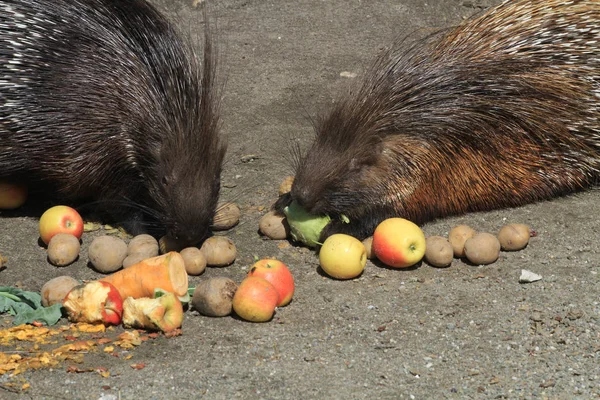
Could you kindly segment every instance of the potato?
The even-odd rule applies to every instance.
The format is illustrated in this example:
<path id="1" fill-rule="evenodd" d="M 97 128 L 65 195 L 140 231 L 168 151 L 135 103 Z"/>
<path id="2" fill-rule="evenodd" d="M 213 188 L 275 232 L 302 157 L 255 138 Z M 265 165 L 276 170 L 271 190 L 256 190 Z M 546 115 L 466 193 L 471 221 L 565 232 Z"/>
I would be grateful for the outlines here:
<path id="1" fill-rule="evenodd" d="M 239 223 L 241 213 L 239 207 L 235 204 L 230 202 L 226 202 L 218 206 L 215 214 L 213 220 L 212 229 L 218 231 L 231 229 Z"/>
<path id="2" fill-rule="evenodd" d="M 190 247 L 183 249 L 180 253 L 184 260 L 186 272 L 190 275 L 198 275 L 202 274 L 205 270 L 207 262 L 203 252 L 195 247 Z"/>
<path id="3" fill-rule="evenodd" d="M 290 192 L 294 181 L 294 176 L 287 176 L 282 182 L 280 185 L 279 189 L 279 193 L 280 197 L 282 195 Z"/>
<path id="4" fill-rule="evenodd" d="M 77 280 L 69 276 L 61 276 L 54 278 L 44 284 L 41 289 L 41 301 L 43 306 L 46 307 L 50 306 L 56 303 L 62 303 L 66 296 L 71 290 L 74 287 L 82 283 Z"/>
<path id="5" fill-rule="evenodd" d="M 264 235 L 270 239 L 277 240 L 282 240 L 287 238 L 289 234 L 289 225 L 286 220 L 285 216 L 277 215 L 274 211 L 270 211 L 261 217 L 259 224 L 259 231 Z"/>
<path id="6" fill-rule="evenodd" d="M 171 251 L 177 251 L 177 252 L 181 251 L 184 247 L 184 245 L 180 242 L 172 238 L 167 236 L 164 236 L 159 239 L 159 249 L 161 254 L 165 254 Z"/>
<path id="7" fill-rule="evenodd" d="M 439 236 L 431 236 L 426 238 L 426 251 L 424 257 L 427 263 L 435 267 L 449 267 L 453 259 L 454 253 L 453 247 L 446 238 Z"/>
<path id="8" fill-rule="evenodd" d="M 65 233 L 58 233 L 52 237 L 48 245 L 47 253 L 48 255 L 48 259 L 54 266 L 66 266 L 72 263 L 78 258 L 80 250 L 80 243 L 78 238 L 73 235 Z"/>
<path id="9" fill-rule="evenodd" d="M 157 240 L 153 236 L 146 234 L 142 234 L 136 236 L 130 240 L 127 250 L 127 256 L 139 254 L 145 256 L 145 258 L 150 258 L 159 255 L 159 245 Z"/>
<path id="10" fill-rule="evenodd" d="M 225 266 L 233 263 L 236 257 L 236 248 L 232 240 L 224 236 L 214 236 L 207 239 L 203 244 L 200 249 L 204 254 L 208 266 Z"/>
<path id="11" fill-rule="evenodd" d="M 151 257 L 147 257 L 146 255 L 141 253 L 136 253 L 138 254 L 132 254 L 127 256 L 123 261 L 123 268 L 127 268 L 140 262 Z"/>
<path id="12" fill-rule="evenodd" d="M 470 262 L 477 265 L 484 265 L 492 263 L 498 259 L 500 251 L 500 243 L 497 237 L 489 233 L 478 233 L 465 241 L 464 249 L 465 255 Z"/>
<path id="13" fill-rule="evenodd" d="M 451 229 L 448 236 L 448 240 L 452 246 L 454 255 L 457 258 L 465 256 L 464 247 L 466 240 L 472 237 L 476 234 L 475 230 L 469 226 L 465 225 L 459 225 Z"/>
<path id="14" fill-rule="evenodd" d="M 120 269 L 127 254 L 127 244 L 119 238 L 106 235 L 97 237 L 93 240 L 88 250 L 89 259 L 94 268 L 100 272 L 105 273 L 110 273 Z"/>
<path id="15" fill-rule="evenodd" d="M 520 250 L 526 247 L 528 243 L 530 236 L 530 229 L 528 225 L 522 224 L 509 224 L 502 227 L 497 236 L 501 246 L 502 250 L 509 251 L 513 251 Z"/>
<path id="16" fill-rule="evenodd" d="M 191 302 L 193 307 L 202 315 L 215 317 L 228 316 L 232 311 L 232 300 L 237 288 L 237 284 L 231 279 L 224 277 L 215 277 L 204 281 L 199 284 L 194 291 Z"/>
<path id="17" fill-rule="evenodd" d="M 366 251 L 366 255 L 368 259 L 375 259 L 376 257 L 373 251 L 372 252 L 372 247 L 373 237 L 371 236 L 362 241 L 362 242 L 365 247 Z"/>

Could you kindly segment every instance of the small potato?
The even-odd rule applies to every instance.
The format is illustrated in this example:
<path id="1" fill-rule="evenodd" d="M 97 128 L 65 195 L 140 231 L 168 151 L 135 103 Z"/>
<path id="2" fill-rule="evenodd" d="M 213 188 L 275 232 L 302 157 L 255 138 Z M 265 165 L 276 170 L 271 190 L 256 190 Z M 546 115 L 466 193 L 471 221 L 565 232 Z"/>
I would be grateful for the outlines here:
<path id="1" fill-rule="evenodd" d="M 164 236 L 159 239 L 159 249 L 161 254 L 165 254 L 171 251 L 177 251 L 177 252 L 181 251 L 184 247 L 184 245 L 176 240 L 172 238 L 167 236 Z"/>
<path id="2" fill-rule="evenodd" d="M 453 247 L 446 238 L 439 236 L 431 236 L 426 238 L 426 251 L 424 257 L 427 263 L 435 267 L 449 267 L 453 259 L 454 253 Z"/>
<path id="3" fill-rule="evenodd" d="M 226 266 L 232 263 L 236 257 L 236 248 L 232 240 L 223 236 L 214 236 L 207 239 L 202 245 L 200 250 L 204 253 L 206 260 L 208 266 L 216 266 L 214 267 Z"/>
<path id="4" fill-rule="evenodd" d="M 190 247 L 183 249 L 180 253 L 184 260 L 186 272 L 190 275 L 198 275 L 202 274 L 205 270 L 207 262 L 203 252 L 195 247 Z"/>
<path id="5" fill-rule="evenodd" d="M 146 234 L 142 234 L 136 236 L 129 241 L 127 252 L 128 256 L 138 254 L 146 256 L 146 258 L 154 257 L 159 255 L 159 245 L 157 240 L 153 236 Z"/>
<path id="6" fill-rule="evenodd" d="M 476 234 L 475 230 L 469 226 L 465 225 L 458 225 L 450 231 L 448 236 L 448 240 L 452 246 L 453 250 L 454 256 L 458 258 L 465 256 L 464 247 L 466 240 L 472 237 Z"/>
<path id="7" fill-rule="evenodd" d="M 366 251 L 366 255 L 368 259 L 375 259 L 376 257 L 373 251 L 372 252 L 372 247 L 373 237 L 371 236 L 362 241 L 362 242 L 365 247 Z"/>
<path id="8" fill-rule="evenodd" d="M 287 238 L 289 234 L 290 229 L 285 216 L 277 215 L 274 211 L 270 211 L 261 217 L 259 224 L 259 231 L 264 235 L 270 239 L 275 240 L 282 240 Z"/>
<path id="9" fill-rule="evenodd" d="M 121 238 L 106 235 L 97 237 L 92 242 L 88 250 L 89 259 L 94 268 L 100 272 L 105 273 L 110 273 L 120 269 L 127 254 L 127 245 Z"/>
<path id="10" fill-rule="evenodd" d="M 279 193 L 280 197 L 282 195 L 290 192 L 294 181 L 295 176 L 287 176 L 282 182 L 280 185 L 279 189 Z"/>
<path id="11" fill-rule="evenodd" d="M 48 245 L 47 253 L 48 255 L 48 259 L 54 266 L 66 266 L 72 263 L 78 258 L 80 250 L 80 243 L 78 238 L 73 235 L 65 233 L 58 233 L 52 237 Z"/>
<path id="12" fill-rule="evenodd" d="M 484 265 L 493 263 L 498 259 L 500 251 L 500 243 L 495 235 L 488 233 L 478 233 L 472 237 L 466 240 L 464 247 L 465 255 L 470 262 L 476 265 Z"/>
<path id="13" fill-rule="evenodd" d="M 241 213 L 239 207 L 235 204 L 230 202 L 226 202 L 218 206 L 215 214 L 213 220 L 212 229 L 218 231 L 231 229 L 239 223 Z"/>
<path id="14" fill-rule="evenodd" d="M 224 277 L 215 277 L 204 281 L 199 284 L 194 291 L 191 302 L 193 307 L 202 315 L 214 317 L 220 317 L 229 315 L 232 311 L 232 300 L 237 288 L 237 284 L 231 279 Z"/>
<path id="15" fill-rule="evenodd" d="M 139 253 L 135 253 L 137 254 L 128 255 L 123 261 L 123 268 L 127 268 L 140 262 L 151 257 L 147 257 L 146 255 Z"/>
<path id="16" fill-rule="evenodd" d="M 509 224 L 502 227 L 498 234 L 498 239 L 500 243 L 502 250 L 509 251 L 515 251 L 520 250 L 526 247 L 528 243 L 530 236 L 530 229 L 528 225 L 522 224 Z"/>
<path id="17" fill-rule="evenodd" d="M 74 287 L 82 283 L 77 280 L 69 276 L 60 276 L 50 280 L 43 285 L 41 291 L 41 301 L 43 306 L 46 307 L 50 306 L 56 303 L 62 303 L 65 297 L 71 290 Z"/>

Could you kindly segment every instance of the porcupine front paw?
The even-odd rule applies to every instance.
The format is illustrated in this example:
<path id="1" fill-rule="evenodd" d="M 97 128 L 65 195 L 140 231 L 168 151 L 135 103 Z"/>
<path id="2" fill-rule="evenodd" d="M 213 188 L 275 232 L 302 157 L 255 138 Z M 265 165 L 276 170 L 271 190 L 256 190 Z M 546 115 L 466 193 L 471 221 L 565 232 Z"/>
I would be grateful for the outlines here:
<path id="1" fill-rule="evenodd" d="M 340 218 L 333 218 L 329 224 L 325 226 L 320 236 L 320 242 L 322 243 L 330 236 L 337 233 L 347 234 L 361 240 L 373 234 L 374 229 L 376 225 L 371 224 L 369 221 L 360 220 L 350 221 Z"/>
<path id="2" fill-rule="evenodd" d="M 291 204 L 292 200 L 292 198 L 289 192 L 280 196 L 272 207 L 272 210 L 276 212 L 276 213 L 280 215 L 284 215 L 284 209 Z"/>

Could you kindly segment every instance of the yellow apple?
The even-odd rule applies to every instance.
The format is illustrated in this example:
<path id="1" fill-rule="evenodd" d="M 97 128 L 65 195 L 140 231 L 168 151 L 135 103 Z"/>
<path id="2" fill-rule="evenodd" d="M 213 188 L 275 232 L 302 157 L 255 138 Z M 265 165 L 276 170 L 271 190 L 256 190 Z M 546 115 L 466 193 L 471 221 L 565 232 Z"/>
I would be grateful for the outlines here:
<path id="1" fill-rule="evenodd" d="M 27 187 L 22 185 L 18 185 L 5 182 L 0 182 L 0 209 L 15 209 L 19 207 L 24 203 L 27 198 Z"/>
<path id="2" fill-rule="evenodd" d="M 380 261 L 389 266 L 396 268 L 404 268 L 414 265 L 422 259 L 426 250 L 426 240 L 423 232 L 417 225 L 410 221 L 402 218 L 390 218 L 381 222 L 375 230 L 373 237 L 372 247 L 375 254 Z"/>
<path id="3" fill-rule="evenodd" d="M 321 267 L 326 274 L 334 278 L 341 279 L 351 279 L 360 275 L 363 271 L 365 267 L 367 259 L 366 249 L 362 242 L 351 236 L 344 234 L 335 234 L 328 237 L 323 244 L 319 253 L 319 258 Z"/>
<path id="4" fill-rule="evenodd" d="M 68 233 L 78 238 L 81 238 L 83 231 L 83 220 L 79 213 L 74 209 L 67 206 L 59 205 L 51 208 L 44 212 L 40 219 L 39 227 L 40 237 L 45 244 L 48 244 L 51 238 L 58 233 Z"/>

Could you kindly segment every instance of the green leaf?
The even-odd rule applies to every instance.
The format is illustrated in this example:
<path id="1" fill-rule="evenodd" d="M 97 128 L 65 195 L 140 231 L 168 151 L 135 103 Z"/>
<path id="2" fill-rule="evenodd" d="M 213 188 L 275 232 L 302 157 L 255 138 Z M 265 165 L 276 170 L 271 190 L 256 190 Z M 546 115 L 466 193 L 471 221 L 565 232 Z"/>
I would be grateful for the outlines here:
<path id="1" fill-rule="evenodd" d="M 62 304 L 56 304 L 50 307 L 43 307 L 41 303 L 41 296 L 39 293 L 26 291 L 13 287 L 6 287 L 0 287 L 0 313 L 7 313 L 15 317 L 13 323 L 16 325 L 35 322 L 33 321 L 43 322 L 49 325 L 56 324 L 62 315 Z"/>

